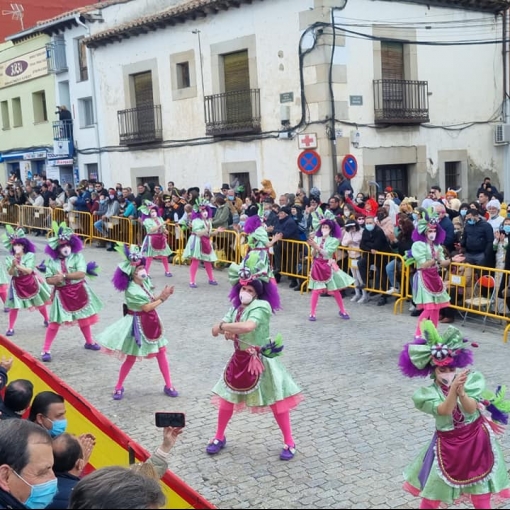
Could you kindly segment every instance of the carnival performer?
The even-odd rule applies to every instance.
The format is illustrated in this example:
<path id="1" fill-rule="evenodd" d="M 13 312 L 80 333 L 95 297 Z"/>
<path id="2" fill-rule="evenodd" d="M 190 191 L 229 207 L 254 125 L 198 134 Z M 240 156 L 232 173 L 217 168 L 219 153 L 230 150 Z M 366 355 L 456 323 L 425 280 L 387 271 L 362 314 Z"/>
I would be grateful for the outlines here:
<path id="1" fill-rule="evenodd" d="M 50 311 L 50 323 L 46 335 L 41 355 L 42 362 L 50 362 L 52 358 L 51 353 L 51 346 L 62 324 L 71 326 L 77 323 L 85 339 L 84 349 L 98 351 L 101 347 L 92 338 L 91 326 L 98 322 L 98 313 L 103 307 L 102 303 L 85 280 L 86 276 L 96 277 L 98 268 L 94 261 L 87 263 L 81 251 L 83 247 L 81 239 L 63 222 L 59 225 L 55 220 L 52 224 L 53 236 L 49 238 L 45 252 L 50 258 L 47 265 L 42 264 L 45 274 L 47 283 L 54 286 L 52 305 Z"/>
<path id="2" fill-rule="evenodd" d="M 282 233 L 275 233 L 270 240 L 263 222 L 264 216 L 263 204 L 259 204 L 258 209 L 258 214 L 247 217 L 243 231 L 247 236 L 247 244 L 248 250 L 241 264 L 242 266 L 246 264 L 255 268 L 257 274 L 264 274 L 275 283 L 273 270 L 271 264 L 269 253 L 270 248 L 283 237 Z"/>
<path id="3" fill-rule="evenodd" d="M 146 267 L 146 260 L 138 246 L 134 245 L 129 246 L 118 243 L 115 249 L 124 259 L 118 266 L 113 277 L 113 284 L 116 290 L 125 294 L 124 317 L 111 325 L 97 336 L 97 340 L 106 352 L 115 355 L 123 360 L 113 394 L 113 400 L 121 400 L 124 395 L 124 382 L 135 362 L 140 359 L 156 357 L 165 383 L 163 390 L 168 397 L 177 397 L 178 393 L 172 385 L 169 364 L 167 359 L 166 346 L 169 342 L 164 336 L 164 329 L 156 309 L 165 302 L 174 290 L 174 286 L 165 286 L 157 298 L 153 295 Z"/>
<path id="4" fill-rule="evenodd" d="M 320 220 L 320 226 L 314 237 L 308 238 L 308 243 L 312 249 L 312 254 L 313 260 L 310 271 L 308 287 L 312 290 L 311 297 L 309 321 L 316 321 L 316 311 L 319 295 L 325 292 L 335 297 L 339 310 L 339 314 L 342 319 L 350 319 L 350 315 L 346 312 L 341 294 L 341 290 L 354 283 L 354 278 L 343 271 L 337 265 L 335 256 L 341 239 L 341 230 L 338 224 L 335 220 L 327 219 Z"/>
<path id="5" fill-rule="evenodd" d="M 191 218 L 192 218 L 192 227 L 190 235 L 183 254 L 183 259 L 191 259 L 190 272 L 190 288 L 197 288 L 196 281 L 196 277 L 200 261 L 203 261 L 210 285 L 218 285 L 214 277 L 212 264 L 218 259 L 211 242 L 211 236 L 226 230 L 220 226 L 213 234 L 211 221 L 212 215 L 212 211 L 208 204 L 201 199 L 196 199 Z"/>
<path id="6" fill-rule="evenodd" d="M 142 244 L 142 251 L 145 257 L 145 267 L 148 273 L 149 273 L 153 259 L 160 259 L 164 267 L 166 277 L 171 277 L 172 273 L 170 271 L 168 258 L 172 253 L 167 240 L 168 233 L 165 221 L 160 217 L 158 205 L 146 200 L 144 204 L 137 209 L 146 217 L 143 221 L 143 226 L 146 232 L 146 235 Z"/>
<path id="7" fill-rule="evenodd" d="M 417 269 L 414 275 L 412 289 L 413 301 L 418 309 L 423 311 L 419 316 L 415 336 L 419 337 L 421 333 L 421 322 L 426 319 L 430 319 L 437 327 L 439 320 L 439 313 L 440 309 L 448 307 L 450 302 L 450 297 L 441 276 L 442 268 L 448 268 L 452 260 L 445 258 L 442 244 L 445 238 L 445 233 L 439 224 L 437 217 L 430 214 L 422 208 L 419 213 L 421 216 L 412 235 L 413 243 L 410 251 L 406 256 L 406 265 L 415 264 Z"/>
<path id="8" fill-rule="evenodd" d="M 6 336 L 11 336 L 15 334 L 14 328 L 18 315 L 19 310 L 24 309 L 32 310 L 37 309 L 43 317 L 45 327 L 47 327 L 49 319 L 46 305 L 50 302 L 51 291 L 47 284 L 35 273 L 35 255 L 36 247 L 26 236 L 22 228 L 15 229 L 10 225 L 6 225 L 6 233 L 2 237 L 4 245 L 10 252 L 11 256 L 6 257 L 5 261 L 7 272 L 11 277 L 5 305 L 9 310 L 9 323 Z"/>
<path id="9" fill-rule="evenodd" d="M 9 277 L 7 273 L 5 268 L 4 263 L 0 263 L 0 298 L 4 305 L 4 311 L 5 313 L 9 312 L 9 309 L 6 305 L 8 289 L 9 285 Z M 11 247 L 9 245 L 9 250 Z"/>
<path id="10" fill-rule="evenodd" d="M 425 445 L 416 458 L 404 471 L 404 489 L 421 499 L 420 509 L 434 509 L 470 497 L 475 508 L 491 509 L 491 494 L 503 498 L 510 498 L 510 482 L 503 453 L 495 435 L 503 432 L 510 409 L 510 401 L 504 400 L 506 388 L 500 386 L 494 394 L 486 390 L 482 373 L 465 368 L 473 363 L 472 351 L 466 348 L 466 342 L 459 330 L 451 326 L 441 336 L 429 319 L 421 323 L 422 337 L 404 346 L 399 359 L 400 370 L 407 377 L 432 377 L 432 383 L 415 391 L 413 401 L 417 409 L 435 418 L 436 431 L 430 443 Z"/>
<path id="11" fill-rule="evenodd" d="M 271 342 L 270 335 L 270 321 L 272 313 L 280 308 L 280 301 L 276 284 L 270 281 L 266 274 L 258 274 L 246 265 L 241 267 L 233 263 L 229 269 L 229 279 L 233 286 L 229 296 L 233 306 L 227 313 L 221 322 L 212 327 L 212 336 L 224 335 L 226 340 L 234 341 L 234 353 L 227 365 L 222 376 L 213 389 L 213 403 L 219 407 L 216 434 L 205 449 L 210 456 L 219 453 L 226 445 L 225 431 L 234 411 L 248 410 L 257 413 L 271 410 L 283 435 L 284 445 L 280 455 L 280 460 L 289 460 L 293 458 L 296 451 L 291 425 L 290 410 L 297 406 L 302 399 L 301 391 L 278 358 L 283 348 L 280 334 Z"/>

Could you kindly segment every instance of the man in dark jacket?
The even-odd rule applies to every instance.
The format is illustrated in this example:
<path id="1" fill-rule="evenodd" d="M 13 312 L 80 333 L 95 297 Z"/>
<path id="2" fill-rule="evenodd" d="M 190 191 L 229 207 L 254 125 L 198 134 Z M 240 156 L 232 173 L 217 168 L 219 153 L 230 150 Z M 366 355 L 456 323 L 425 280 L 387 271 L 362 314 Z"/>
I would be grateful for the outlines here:
<path id="1" fill-rule="evenodd" d="M 0 420 L 5 420 L 10 419 L 21 418 L 24 412 L 30 405 L 33 395 L 33 385 L 31 381 L 24 379 L 19 379 L 13 381 L 7 385 L 3 401 L 0 404 Z"/>
<path id="2" fill-rule="evenodd" d="M 492 226 L 480 217 L 479 209 L 471 208 L 466 215 L 466 220 L 463 233 L 461 240 L 461 245 L 462 251 L 465 256 L 465 262 L 473 265 L 489 267 L 494 267 L 494 252 L 493 248 L 494 234 Z"/>
<path id="3" fill-rule="evenodd" d="M 57 481 L 52 469 L 53 461 L 53 455 L 50 436 L 46 430 L 38 425 L 27 420 L 6 420 L 0 422 L 0 508 L 7 509 L 44 508 L 52 502 L 57 490 Z"/>
<path id="4" fill-rule="evenodd" d="M 282 271 L 287 273 L 296 274 L 297 270 L 298 247 L 297 243 L 287 243 L 286 241 L 300 241 L 300 231 L 298 225 L 291 215 L 291 207 L 285 206 L 280 208 L 278 215 L 279 221 L 274 229 L 274 233 L 282 233 L 283 239 L 274 245 L 274 256 L 275 278 L 279 284 Z M 293 288 L 298 285 L 296 276 L 289 276 L 290 283 L 288 287 Z"/>
<path id="5" fill-rule="evenodd" d="M 64 433 L 53 440 L 52 444 L 54 459 L 53 469 L 58 481 L 58 491 L 52 503 L 45 508 L 49 509 L 68 509 L 71 492 L 80 479 L 80 477 L 86 464 L 81 443 L 76 437 L 68 433 Z"/>
<path id="6" fill-rule="evenodd" d="M 384 232 L 379 226 L 375 224 L 375 218 L 371 216 L 367 216 L 365 220 L 365 224 L 359 248 L 365 252 L 360 258 L 358 262 L 358 271 L 366 287 L 369 276 L 370 268 L 373 264 L 376 269 L 372 287 L 379 290 L 386 291 L 388 282 L 386 272 L 386 266 L 389 261 L 388 258 L 382 255 L 376 255 L 377 252 L 391 253 L 391 248 Z M 381 295 L 377 303 L 378 307 L 387 304 L 387 295 Z M 364 293 L 362 298 L 357 302 L 362 303 L 368 301 L 368 296 Z"/>

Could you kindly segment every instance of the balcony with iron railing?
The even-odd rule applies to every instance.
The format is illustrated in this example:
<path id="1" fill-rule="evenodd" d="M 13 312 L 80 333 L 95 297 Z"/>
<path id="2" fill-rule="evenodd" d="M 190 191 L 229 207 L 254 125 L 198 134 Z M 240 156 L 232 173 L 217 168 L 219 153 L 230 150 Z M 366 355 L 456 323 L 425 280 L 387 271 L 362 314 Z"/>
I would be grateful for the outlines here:
<path id="1" fill-rule="evenodd" d="M 375 124 L 419 124 L 429 122 L 428 82 L 423 81 L 399 80 L 384 79 L 380 80 L 374 80 L 374 96 Z"/>
<path id="2" fill-rule="evenodd" d="M 149 143 L 162 141 L 162 124 L 161 105 L 148 104 L 120 111 L 118 111 L 118 118 L 120 143 L 124 145 L 134 144 Z"/>
<path id="3" fill-rule="evenodd" d="M 56 141 L 73 141 L 73 120 L 60 120 L 53 122 L 53 139 Z"/>
<path id="4" fill-rule="evenodd" d="M 46 52 L 48 64 L 48 70 L 53 73 L 58 74 L 68 71 L 68 67 L 66 59 L 66 49 L 65 40 L 61 37 L 55 37 L 51 42 L 46 44 Z"/>
<path id="5" fill-rule="evenodd" d="M 206 96 L 205 97 L 205 112 L 206 134 L 214 136 L 221 136 L 237 134 L 246 134 L 259 133 L 261 129 L 260 98 L 260 89 L 247 89 Z"/>

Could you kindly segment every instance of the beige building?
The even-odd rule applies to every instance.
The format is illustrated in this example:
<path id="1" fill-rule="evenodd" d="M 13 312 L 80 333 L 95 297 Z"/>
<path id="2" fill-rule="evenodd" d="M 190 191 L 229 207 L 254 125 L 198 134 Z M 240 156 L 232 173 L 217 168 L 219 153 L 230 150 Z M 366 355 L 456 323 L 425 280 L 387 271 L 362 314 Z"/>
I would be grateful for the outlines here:
<path id="1" fill-rule="evenodd" d="M 0 139 L 0 181 L 4 183 L 13 171 L 24 181 L 31 176 L 46 172 L 47 154 L 53 152 L 53 125 L 55 106 L 55 94 L 54 77 L 49 72 L 47 62 L 46 45 L 49 41 L 49 36 L 39 35 L 18 44 L 6 43 L 0 46 L 0 120 L 1 124 Z"/>

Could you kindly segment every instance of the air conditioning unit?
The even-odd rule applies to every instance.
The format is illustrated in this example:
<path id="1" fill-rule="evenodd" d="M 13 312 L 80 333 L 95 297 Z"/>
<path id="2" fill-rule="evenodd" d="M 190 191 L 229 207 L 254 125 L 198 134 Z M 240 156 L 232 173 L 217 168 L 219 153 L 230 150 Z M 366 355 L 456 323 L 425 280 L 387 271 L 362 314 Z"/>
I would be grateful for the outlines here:
<path id="1" fill-rule="evenodd" d="M 498 124 L 495 126 L 494 137 L 494 144 L 497 145 L 506 144 L 510 143 L 510 124 Z"/>

